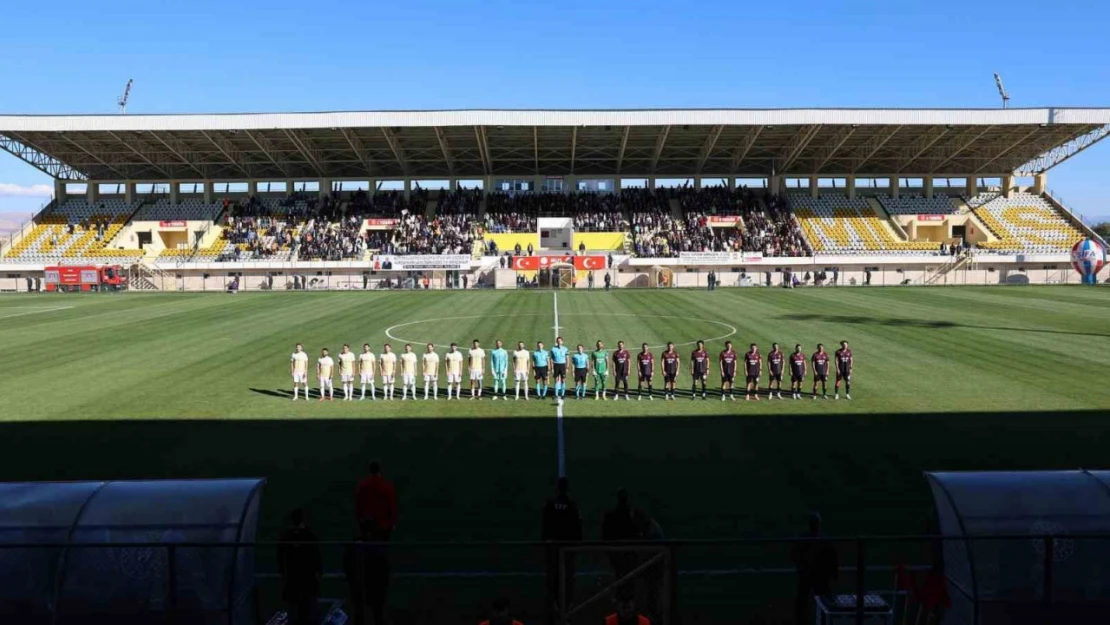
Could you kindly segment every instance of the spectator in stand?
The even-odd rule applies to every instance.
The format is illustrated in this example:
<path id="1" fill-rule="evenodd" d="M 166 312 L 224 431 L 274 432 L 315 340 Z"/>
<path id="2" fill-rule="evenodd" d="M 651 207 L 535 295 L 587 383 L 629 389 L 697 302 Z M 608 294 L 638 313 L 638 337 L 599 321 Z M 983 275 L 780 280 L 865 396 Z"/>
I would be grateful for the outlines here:
<path id="1" fill-rule="evenodd" d="M 791 554 L 797 573 L 797 586 L 795 604 L 795 623 L 813 622 L 813 600 L 815 596 L 826 596 L 830 594 L 832 585 L 838 574 L 838 556 L 832 543 L 822 538 L 822 521 L 819 514 L 813 512 L 809 519 L 809 527 L 803 541 L 795 543 Z"/>
<path id="2" fill-rule="evenodd" d="M 633 508 L 628 491 L 622 488 L 617 493 L 617 504 L 614 509 L 605 513 L 602 524 L 601 537 L 603 541 L 630 541 L 643 540 L 649 536 L 651 523 L 650 518 L 642 512 Z M 636 567 L 638 558 L 634 552 L 612 552 L 609 557 L 615 574 L 618 578 L 623 576 Z"/>
<path id="3" fill-rule="evenodd" d="M 557 479 L 557 491 L 555 497 L 547 500 L 543 511 L 541 536 L 544 542 L 576 542 L 583 540 L 583 530 L 580 510 L 578 505 L 569 495 L 569 482 L 565 476 Z M 547 623 L 554 622 L 555 613 L 553 609 L 559 596 L 559 559 L 560 551 L 552 545 L 546 549 L 547 593 Z M 563 554 L 564 580 L 567 596 L 573 596 L 575 573 L 575 561 L 572 554 Z"/>
<path id="4" fill-rule="evenodd" d="M 617 590 L 616 594 L 617 602 L 617 611 L 605 618 L 604 625 L 651 625 L 651 621 L 637 610 L 635 603 L 635 593 L 634 588 L 627 584 Z"/>
<path id="5" fill-rule="evenodd" d="M 291 526 L 281 534 L 277 551 L 277 568 L 282 580 L 282 598 L 287 604 L 290 625 L 316 625 L 319 621 L 316 614 L 316 608 L 320 590 L 320 583 L 322 572 L 322 562 L 317 537 L 307 526 L 304 510 L 296 509 L 290 515 Z"/>
<path id="6" fill-rule="evenodd" d="M 360 523 L 359 533 L 352 544 L 348 545 L 344 553 L 344 572 L 347 580 L 351 603 L 354 607 L 353 618 L 355 625 L 367 625 L 367 610 L 371 614 L 373 625 L 385 625 L 384 615 L 386 599 L 390 582 L 390 567 L 386 548 L 376 536 L 378 530 L 374 521 L 368 519 Z"/>
<path id="7" fill-rule="evenodd" d="M 372 460 L 369 466 L 369 474 L 357 486 L 355 495 L 356 519 L 362 529 L 364 522 L 371 522 L 372 540 L 385 542 L 389 540 L 397 520 L 397 503 L 394 485 L 382 475 L 381 465 L 378 460 Z"/>

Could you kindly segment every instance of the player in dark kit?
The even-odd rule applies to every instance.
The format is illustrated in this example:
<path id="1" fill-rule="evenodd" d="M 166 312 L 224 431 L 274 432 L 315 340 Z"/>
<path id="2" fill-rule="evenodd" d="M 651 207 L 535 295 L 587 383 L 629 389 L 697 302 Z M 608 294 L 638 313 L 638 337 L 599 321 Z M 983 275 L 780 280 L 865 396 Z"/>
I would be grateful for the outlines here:
<path id="1" fill-rule="evenodd" d="M 746 372 L 746 400 L 751 400 L 753 395 L 756 401 L 759 401 L 758 388 L 758 384 L 762 371 L 762 357 L 758 351 L 757 345 L 753 343 L 750 347 L 749 351 L 744 354 L 744 361 Z"/>
<path id="2" fill-rule="evenodd" d="M 768 392 L 769 398 L 777 397 L 782 400 L 781 389 L 785 360 L 785 354 L 782 352 L 778 343 L 773 343 L 771 352 L 768 355 L 768 361 L 769 381 Z"/>
<path id="3" fill-rule="evenodd" d="M 654 356 L 649 350 L 647 343 L 643 343 L 641 352 L 637 355 L 638 369 L 638 400 L 642 400 L 644 383 L 646 382 L 648 391 L 649 401 L 653 400 L 653 389 L 652 382 L 654 371 Z"/>
<path id="4" fill-rule="evenodd" d="M 705 350 L 703 341 L 699 340 L 696 345 L 696 349 L 691 353 L 692 376 L 691 400 L 696 400 L 697 386 L 700 381 L 702 400 L 707 399 L 706 384 L 708 373 L 708 352 Z"/>
<path id="5" fill-rule="evenodd" d="M 720 353 L 719 358 L 721 381 L 721 400 L 725 401 L 725 393 L 727 389 L 729 399 L 735 401 L 733 391 L 737 362 L 739 355 L 734 351 L 732 341 L 726 341 L 725 346 L 725 350 Z"/>
<path id="6" fill-rule="evenodd" d="M 801 399 L 801 389 L 807 370 L 807 359 L 803 352 L 801 344 L 796 344 L 794 351 L 790 356 L 791 382 L 791 387 L 793 399 Z"/>
<path id="7" fill-rule="evenodd" d="M 664 379 L 664 383 L 665 399 L 675 400 L 675 387 L 676 379 L 679 373 L 681 359 L 679 354 L 675 350 L 674 342 L 668 342 L 666 349 L 661 356 Z"/>
<path id="8" fill-rule="evenodd" d="M 841 348 L 835 352 L 836 370 L 836 376 L 834 386 L 834 399 L 838 399 L 841 380 L 844 380 L 845 390 L 845 398 L 851 400 L 850 393 L 851 376 L 853 365 L 853 357 L 847 341 L 840 341 Z"/>
<path id="9" fill-rule="evenodd" d="M 618 341 L 617 348 L 612 357 L 615 375 L 614 396 L 614 400 L 619 399 L 619 391 L 623 385 L 625 399 L 630 401 L 628 381 L 631 356 L 623 341 Z"/>
<path id="10" fill-rule="evenodd" d="M 828 374 L 829 356 L 825 351 L 823 344 L 818 344 L 817 351 L 812 355 L 811 360 L 813 367 L 813 373 L 814 377 L 813 384 L 813 400 L 817 398 L 816 391 L 818 382 L 820 382 L 822 391 L 822 398 L 827 399 L 827 391 L 826 386 Z"/>

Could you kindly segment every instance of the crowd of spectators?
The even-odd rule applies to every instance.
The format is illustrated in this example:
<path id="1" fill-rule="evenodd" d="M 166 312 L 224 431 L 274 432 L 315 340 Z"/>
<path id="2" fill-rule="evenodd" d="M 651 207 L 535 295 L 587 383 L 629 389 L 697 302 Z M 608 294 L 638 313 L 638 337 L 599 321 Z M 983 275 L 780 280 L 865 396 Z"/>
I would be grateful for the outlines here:
<path id="1" fill-rule="evenodd" d="M 374 231 L 368 232 L 367 246 L 384 254 L 470 254 L 473 248 L 474 234 L 470 216 L 465 214 L 441 215 L 429 221 L 424 215 L 403 214 L 394 230 Z"/>
<path id="2" fill-rule="evenodd" d="M 223 236 L 230 242 L 238 248 L 222 260 L 242 260 L 271 258 L 285 250 L 289 250 L 294 241 L 295 225 L 285 219 L 263 215 L 259 217 L 228 217 Z"/>
<path id="3" fill-rule="evenodd" d="M 362 218 L 353 214 L 333 222 L 323 218 L 311 220 L 301 231 L 296 244 L 296 252 L 300 260 L 319 260 L 334 261 L 363 259 L 366 249 L 366 242 L 360 234 L 362 227 Z"/>

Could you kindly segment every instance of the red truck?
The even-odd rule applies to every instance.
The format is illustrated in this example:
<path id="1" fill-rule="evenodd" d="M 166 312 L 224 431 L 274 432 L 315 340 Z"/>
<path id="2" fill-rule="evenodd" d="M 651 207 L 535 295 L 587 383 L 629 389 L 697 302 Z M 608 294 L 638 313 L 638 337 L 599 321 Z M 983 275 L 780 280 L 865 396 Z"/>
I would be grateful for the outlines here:
<path id="1" fill-rule="evenodd" d="M 116 291 L 125 290 L 127 285 L 127 275 L 119 265 L 86 266 L 72 265 L 54 266 L 45 268 L 45 287 L 47 292 L 107 291 Z"/>

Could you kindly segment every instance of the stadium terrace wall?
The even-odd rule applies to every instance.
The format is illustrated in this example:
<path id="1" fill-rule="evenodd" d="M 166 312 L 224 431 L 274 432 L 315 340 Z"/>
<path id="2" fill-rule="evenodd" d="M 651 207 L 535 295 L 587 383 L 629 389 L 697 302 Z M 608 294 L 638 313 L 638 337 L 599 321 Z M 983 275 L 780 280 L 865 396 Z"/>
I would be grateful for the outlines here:
<path id="1" fill-rule="evenodd" d="M 677 258 L 632 258 L 616 255 L 610 274 L 615 288 L 648 288 L 663 282 L 675 288 L 705 288 L 709 271 L 716 271 L 720 287 L 744 287 L 783 286 L 789 276 L 795 276 L 807 286 L 814 286 L 818 273 L 825 272 L 824 286 L 896 286 L 1055 284 L 1080 284 L 1067 254 L 1024 256 L 982 255 L 958 266 L 951 258 L 942 256 L 823 256 L 792 258 L 764 258 L 754 262 L 719 265 L 690 265 Z M 310 290 L 374 290 L 414 286 L 403 282 L 411 275 L 401 271 L 373 271 L 369 262 L 315 262 L 256 262 L 198 263 L 167 263 L 150 265 L 157 271 L 144 273 L 141 279 L 132 276 L 132 290 L 173 291 L 224 291 L 236 276 L 241 291 L 291 290 L 295 275 L 307 279 Z M 496 256 L 473 261 L 467 275 L 470 288 L 514 288 L 516 272 L 500 268 Z M 0 264 L 0 292 L 27 292 L 27 279 L 43 279 L 43 265 Z M 435 271 L 428 273 L 429 289 L 443 289 L 458 285 L 448 283 L 455 277 L 451 272 Z M 574 288 L 587 289 L 586 272 L 579 271 Z M 1099 272 L 1099 283 L 1110 281 L 1110 265 Z M 595 274 L 595 288 L 601 288 L 603 270 Z M 667 274 L 667 280 L 658 280 L 660 271 Z M 530 278 L 536 272 L 520 272 Z M 415 284 L 423 289 L 423 277 Z"/>

